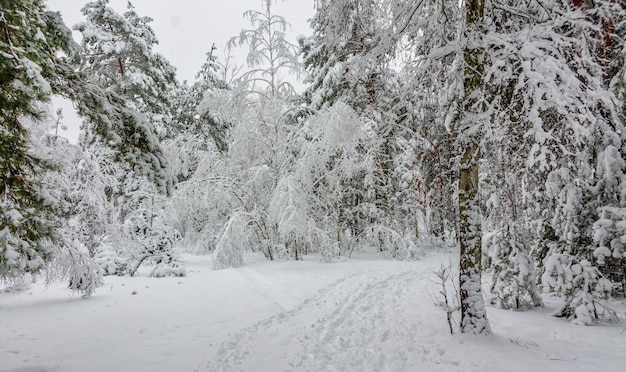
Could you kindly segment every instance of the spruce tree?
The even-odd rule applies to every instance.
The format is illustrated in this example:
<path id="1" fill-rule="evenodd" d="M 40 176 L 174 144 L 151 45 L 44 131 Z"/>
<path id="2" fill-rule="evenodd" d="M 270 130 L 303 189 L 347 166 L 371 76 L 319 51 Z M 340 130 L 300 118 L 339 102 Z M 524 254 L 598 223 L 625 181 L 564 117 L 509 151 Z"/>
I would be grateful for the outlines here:
<path id="1" fill-rule="evenodd" d="M 222 76 L 225 72 L 216 55 L 217 47 L 213 44 L 210 50 L 206 54 L 206 60 L 202 65 L 200 70 L 196 75 L 196 79 L 190 87 L 183 83 L 175 99 L 175 107 L 176 113 L 170 136 L 173 137 L 177 134 L 184 134 L 194 137 L 203 142 L 212 141 L 221 152 L 226 152 L 228 148 L 228 132 L 232 125 L 228 120 L 215 115 L 210 107 L 214 100 L 219 96 L 226 94 L 230 88 Z"/>

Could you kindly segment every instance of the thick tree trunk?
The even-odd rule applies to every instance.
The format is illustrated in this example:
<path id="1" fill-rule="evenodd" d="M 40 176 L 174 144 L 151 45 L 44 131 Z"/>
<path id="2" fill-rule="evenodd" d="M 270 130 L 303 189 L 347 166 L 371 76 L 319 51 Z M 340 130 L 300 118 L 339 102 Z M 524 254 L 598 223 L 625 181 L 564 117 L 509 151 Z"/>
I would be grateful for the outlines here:
<path id="1" fill-rule="evenodd" d="M 473 144 L 466 147 L 463 152 L 461 160 L 461 166 L 459 182 L 460 242 L 460 271 L 459 275 L 460 285 L 461 325 L 461 333 L 489 333 L 489 329 L 481 286 L 481 237 L 482 233 L 479 207 L 478 184 L 478 176 L 480 151 L 477 145 Z"/>
<path id="2" fill-rule="evenodd" d="M 479 147 L 480 140 L 479 121 L 485 119 L 483 113 L 485 105 L 480 102 L 484 95 L 482 76 L 484 69 L 483 51 L 481 43 L 482 37 L 482 25 L 484 13 L 484 0 L 466 0 L 466 28 L 465 35 L 466 43 L 464 51 L 464 87 L 463 120 L 460 131 L 457 135 L 461 136 L 462 153 L 460 166 L 459 189 L 459 213 L 460 269 L 459 275 L 460 287 L 461 319 L 461 333 L 485 334 L 490 333 L 481 286 L 481 238 L 482 232 L 479 205 L 478 183 L 479 161 L 481 154 Z"/>

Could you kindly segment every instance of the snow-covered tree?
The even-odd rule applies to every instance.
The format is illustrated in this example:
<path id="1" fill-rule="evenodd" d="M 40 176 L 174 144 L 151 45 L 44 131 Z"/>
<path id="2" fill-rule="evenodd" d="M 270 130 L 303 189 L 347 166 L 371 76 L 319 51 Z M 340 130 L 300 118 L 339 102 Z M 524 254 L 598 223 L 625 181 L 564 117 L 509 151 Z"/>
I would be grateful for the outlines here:
<path id="1" fill-rule="evenodd" d="M 89 183 L 96 187 L 97 201 L 107 212 L 100 215 L 99 232 L 92 236 L 98 238 L 97 245 L 90 249 L 100 264 L 108 267 L 107 273 L 134 273 L 143 262 L 164 263 L 172 267 L 155 269 L 155 276 L 184 274 L 172 253 L 172 243 L 176 235 L 165 223 L 162 217 L 164 204 L 158 192 L 171 193 L 173 181 L 178 175 L 169 169 L 167 155 L 160 140 L 167 135 L 169 127 L 174 119 L 173 92 L 179 91 L 174 69 L 165 58 L 152 50 L 158 41 L 150 25 L 151 18 L 140 17 L 130 2 L 126 13 L 118 14 L 108 4 L 108 0 L 98 0 L 86 4 L 81 11 L 87 19 L 74 27 L 83 34 L 81 45 L 79 73 L 86 77 L 81 91 L 75 92 L 78 103 L 78 111 L 85 119 L 83 126 L 85 133 L 83 142 L 91 167 L 100 170 Z M 145 181 L 151 180 L 156 188 Z"/>
<path id="2" fill-rule="evenodd" d="M 301 37 L 299 41 L 304 64 L 309 73 L 308 81 L 311 85 L 304 94 L 312 108 L 317 109 L 342 101 L 359 110 L 363 109 L 377 100 L 385 78 L 384 74 L 386 57 L 377 55 L 370 59 L 362 60 L 376 45 L 376 39 L 388 16 L 381 9 L 383 2 L 372 0 L 322 1 L 316 1 L 316 13 L 310 22 L 314 33 L 311 37 Z"/>
<path id="3" fill-rule="evenodd" d="M 45 272 L 47 280 L 68 280 L 70 290 L 81 293 L 84 298 L 88 297 L 102 284 L 101 271 L 92 259 L 94 244 L 99 237 L 93 224 L 103 221 L 88 221 L 88 218 L 103 212 L 100 205 L 89 203 L 98 196 L 89 188 L 91 184 L 78 176 L 81 172 L 80 164 L 84 161 L 84 153 L 80 147 L 69 143 L 66 139 L 50 133 L 50 123 L 56 121 L 54 130 L 61 124 L 58 112 L 56 119 L 48 112 L 38 121 L 28 121 L 29 136 L 32 153 L 53 166 L 41 174 L 42 184 L 56 212 L 50 217 L 54 224 L 56 239 L 47 246 L 53 257 Z"/>
<path id="4" fill-rule="evenodd" d="M 364 173 L 366 166 L 365 157 L 360 149 L 367 146 L 369 139 L 365 124 L 353 109 L 342 103 L 337 104 L 320 110 L 306 119 L 297 139 L 300 150 L 295 162 L 296 166 L 292 173 L 305 197 L 307 216 L 314 221 L 314 225 L 308 227 L 309 241 L 322 255 L 325 261 L 341 255 L 347 255 L 357 242 L 358 235 L 354 231 L 354 223 L 346 212 L 346 201 L 350 202 L 348 194 L 354 195 L 353 190 L 349 190 L 350 184 L 357 174 Z M 299 228 L 306 231 L 307 225 L 301 223 Z"/>
<path id="5" fill-rule="evenodd" d="M 270 97 L 286 97 L 295 95 L 295 90 L 292 84 L 286 80 L 288 73 L 296 74 L 300 72 L 301 67 L 297 57 L 297 47 L 286 39 L 286 32 L 288 23 L 284 17 L 274 13 L 272 9 L 272 0 L 262 0 L 263 11 L 251 10 L 244 13 L 244 17 L 248 19 L 254 28 L 241 30 L 240 34 L 230 40 L 229 46 L 246 45 L 249 49 L 246 59 L 249 70 L 245 71 L 240 80 L 246 84 L 248 88 L 259 93 L 263 93 Z"/>
<path id="6" fill-rule="evenodd" d="M 66 61 L 55 54 L 68 46 L 67 35 L 56 20 L 59 15 L 46 12 L 43 2 L 38 0 L 18 1 L 3 1 L 0 4 L 0 83 L 0 187 L 0 280 L 10 280 L 26 273 L 36 272 L 44 267 L 45 263 L 52 255 L 47 245 L 55 237 L 52 220 L 52 205 L 41 185 L 41 173 L 47 165 L 30 151 L 28 132 L 23 121 L 28 118 L 37 120 L 43 116 L 42 103 L 48 101 L 53 93 L 58 92 L 59 86 L 55 83 L 62 78 L 58 71 Z"/>
<path id="7" fill-rule="evenodd" d="M 461 331 L 475 333 L 488 332 L 480 285 L 481 248 L 483 209 L 479 191 L 480 164 L 492 161 L 491 157 L 510 158 L 504 165 L 517 169 L 514 173 L 505 168 L 490 175 L 514 178 L 528 183 L 524 191 L 531 200 L 527 203 L 534 212 L 521 215 L 504 211 L 498 215 L 505 219 L 493 236 L 509 246 L 494 256 L 499 273 L 521 273 L 529 290 L 529 298 L 534 298 L 527 242 L 519 239 L 532 224 L 538 210 L 542 210 L 563 246 L 589 247 L 591 227 L 594 221 L 589 183 L 580 181 L 592 178 L 595 160 L 607 145 L 622 146 L 618 134 L 622 133 L 618 105 L 605 76 L 606 36 L 613 38 L 609 14 L 622 14 L 613 1 L 582 2 L 554 1 L 543 3 L 509 1 L 494 3 L 475 0 L 429 4 L 392 1 L 347 1 L 318 3 L 318 16 L 326 16 L 337 30 L 349 21 L 335 22 L 347 15 L 389 14 L 387 21 L 371 22 L 372 34 L 361 34 L 362 43 L 371 42 L 362 54 L 347 48 L 350 62 L 338 72 L 339 76 L 354 71 L 365 73 L 369 62 L 391 57 L 400 63 L 405 85 L 412 93 L 410 111 L 411 118 L 432 118 L 436 125 L 419 127 L 414 133 L 422 136 L 424 153 L 445 144 L 447 166 L 458 171 L 458 188 L 459 240 L 461 248 Z M 332 48 L 322 49 L 313 42 L 303 43 L 308 60 L 316 67 L 342 60 L 332 53 Z M 319 86 L 334 92 L 338 84 L 327 84 L 322 74 L 315 75 Z M 327 9 L 352 9 L 367 9 L 359 12 L 322 13 Z M 542 189 L 548 191 L 548 198 L 536 197 Z M 504 143 L 503 153 L 489 150 Z M 426 175 L 416 172 L 416 179 L 423 181 Z M 497 288 L 513 288 L 501 281 Z M 340 33 L 339 42 L 350 33 Z M 429 135 L 425 129 L 432 129 L 436 136 Z M 504 190 L 498 196 L 504 201 Z M 520 277 L 506 274 L 509 279 Z"/>
<path id="8" fill-rule="evenodd" d="M 626 252 L 624 239 L 626 226 L 626 174 L 626 164 L 618 149 L 613 146 L 608 146 L 603 152 L 599 154 L 595 173 L 597 177 L 597 183 L 590 188 L 593 194 L 602 204 L 597 207 L 597 219 L 593 225 L 593 241 L 597 244 L 597 248 L 593 251 L 593 255 L 599 269 L 609 279 L 622 288 L 622 292 L 626 291 Z"/>
<path id="9" fill-rule="evenodd" d="M 412 112 L 408 112 L 409 103 L 402 85 L 402 76 L 391 67 L 392 56 L 385 53 L 374 53 L 379 37 L 390 23 L 387 3 L 377 1 L 319 1 L 316 6 L 317 12 L 311 21 L 313 36 L 299 40 L 305 65 L 310 75 L 308 79 L 311 84 L 304 95 L 311 108 L 318 109 L 327 108 L 340 103 L 348 105 L 362 117 L 363 129 L 369 133 L 370 139 L 362 149 L 363 166 L 361 171 L 352 173 L 353 179 L 343 179 L 341 185 L 340 215 L 349 228 L 351 235 L 365 245 L 378 246 L 382 252 L 394 256 L 397 245 L 412 245 L 411 241 L 399 242 L 406 239 L 413 240 L 418 239 L 420 227 L 426 214 L 422 207 L 423 199 L 418 201 L 415 188 L 419 180 L 416 176 L 415 160 L 404 155 L 415 150 L 416 121 Z M 403 237 L 399 239 L 388 240 L 391 236 Z"/>
<path id="10" fill-rule="evenodd" d="M 451 122 L 460 150 L 460 208 L 468 194 L 473 201 L 467 232 L 481 238 L 472 226 L 479 226 L 480 209 L 473 193 L 478 185 L 478 159 L 490 160 L 490 154 L 484 151 L 490 144 L 505 145 L 507 164 L 533 176 L 525 176 L 527 194 L 534 197 L 542 188 L 548 197 L 532 200 L 539 204 L 558 241 L 547 255 L 573 254 L 580 262 L 589 253 L 594 210 L 588 180 L 593 178 L 594 158 L 608 145 L 621 143 L 616 133 L 622 133 L 617 101 L 604 80 L 601 53 L 604 37 L 598 33 L 597 14 L 607 14 L 608 7 L 616 8 L 614 3 L 600 1 L 583 5 L 557 1 L 544 4 L 511 2 L 497 4 L 467 1 L 465 14 L 465 22 L 476 21 L 479 27 L 473 31 L 470 24 L 465 32 L 463 55 L 464 76 L 463 85 L 462 115 Z M 515 267 L 513 272 L 526 273 L 527 261 L 517 250 L 523 230 L 516 227 L 529 225 L 530 220 L 512 221 L 500 225 L 499 235 L 514 233 L 512 250 L 498 259 L 498 268 Z M 427 60 L 438 63 L 442 56 L 458 54 L 456 46 L 446 43 L 429 49 L 435 58 Z M 468 263 L 476 268 L 480 261 L 475 255 Z M 463 217 L 461 223 L 461 247 L 463 252 Z M 451 14 L 449 7 L 442 10 L 447 19 Z M 552 270 L 560 270 L 556 264 L 547 266 Z M 464 243 L 475 243 L 475 239 L 467 239 Z M 588 274 L 587 280 L 600 277 Z M 568 303 L 577 296 L 567 296 Z M 578 286 L 581 292 L 593 293 Z M 423 19 L 418 11 L 416 20 Z M 507 170 L 502 175 L 515 174 Z M 564 261 L 555 258 L 551 263 Z M 448 82 L 449 89 L 457 89 Z M 477 281 L 471 287 L 478 288 Z M 517 147 L 508 145 L 517 142 Z"/>
<path id="11" fill-rule="evenodd" d="M 509 143 L 510 136 L 502 135 L 500 142 L 484 150 L 491 162 L 484 164 L 481 174 L 481 195 L 486 202 L 483 229 L 483 249 L 487 256 L 483 259 L 484 267 L 492 270 L 491 303 L 500 308 L 521 310 L 530 309 L 543 304 L 536 286 L 537 281 L 535 264 L 531 251 L 539 238 L 537 222 L 540 218 L 539 201 L 527 192 L 528 184 L 534 181 L 524 165 L 525 158 L 516 156 L 524 144 L 516 140 Z"/>
<path id="12" fill-rule="evenodd" d="M 229 86 L 223 78 L 225 67 L 220 64 L 216 55 L 217 48 L 212 45 L 205 62 L 196 76 L 196 81 L 190 86 L 183 84 L 175 98 L 175 110 L 174 121 L 169 129 L 170 133 L 169 137 L 184 134 L 202 141 L 212 140 L 217 148 L 223 152 L 227 151 L 228 139 L 228 131 L 232 124 L 228 121 L 215 115 L 204 106 L 200 107 L 206 95 L 211 100 L 228 90 Z"/>
<path id="13" fill-rule="evenodd" d="M 138 16 L 129 2 L 128 11 L 121 15 L 108 6 L 108 0 L 99 0 L 86 4 L 81 11 L 87 19 L 74 27 L 82 33 L 80 72 L 87 77 L 89 84 L 83 86 L 85 91 L 76 94 L 86 96 L 79 100 L 78 112 L 86 118 L 83 129 L 87 132 L 86 142 L 101 141 L 117 151 L 117 157 L 124 160 L 133 168 L 153 181 L 161 192 L 171 191 L 172 182 L 167 169 L 167 163 L 159 141 L 159 133 L 165 133 L 165 125 L 172 114 L 169 94 L 176 89 L 175 70 L 164 57 L 151 51 L 158 40 L 149 25 L 150 18 Z"/>
<path id="14" fill-rule="evenodd" d="M 527 114 L 528 120 L 526 136 L 534 139 L 527 163 L 545 173 L 545 187 L 548 197 L 544 217 L 552 233 L 543 261 L 542 285 L 565 295 L 566 303 L 555 315 L 570 317 L 584 323 L 589 319 L 598 319 L 598 313 L 589 307 L 605 296 L 605 284 L 592 254 L 598 249 L 594 243 L 594 224 L 598 219 L 598 213 L 615 204 L 615 198 L 601 192 L 602 184 L 614 183 L 613 172 L 595 171 L 598 158 L 605 162 L 615 155 L 611 147 L 622 148 L 623 122 L 619 115 L 621 103 L 607 84 L 604 54 L 606 50 L 606 37 L 614 37 L 611 33 L 600 32 L 606 15 L 623 13 L 615 3 L 610 1 L 598 1 L 591 3 L 554 3 L 550 9 L 536 8 L 537 24 L 527 29 L 526 42 L 521 48 L 521 63 L 525 85 L 517 84 L 523 94 L 518 102 Z M 553 286 L 551 278 L 563 276 L 572 280 L 563 286 Z M 585 307 L 577 300 L 585 297 Z M 547 40 L 551 41 L 550 48 L 544 46 Z M 585 279 L 575 279 L 580 273 Z M 562 30 L 568 30 L 568 38 Z"/>
<path id="15" fill-rule="evenodd" d="M 278 228 L 268 221 L 269 206 L 281 178 L 287 175 L 293 164 L 292 141 L 299 124 L 291 119 L 287 112 L 291 108 L 294 89 L 291 83 L 285 79 L 288 73 L 296 71 L 299 67 L 294 46 L 286 40 L 284 31 L 287 26 L 286 20 L 272 12 L 271 2 L 263 2 L 263 11 L 250 11 L 245 14 L 255 28 L 242 31 L 239 36 L 231 40 L 231 47 L 238 45 L 247 45 L 249 49 L 247 60 L 250 70 L 243 73 L 229 91 L 209 92 L 200 106 L 199 114 L 209 113 L 215 118 L 235 124 L 229 132 L 228 152 L 224 154 L 223 169 L 205 180 L 212 183 L 217 190 L 226 191 L 224 199 L 234 202 L 230 214 L 239 216 L 238 220 L 247 219 L 252 233 L 248 239 L 270 259 L 276 258 L 277 247 L 285 245 L 279 236 Z M 206 174 L 203 169 L 198 168 L 198 174 Z M 219 245 L 225 239 L 216 239 Z M 225 229 L 222 235 L 231 230 Z M 191 178 L 190 183 L 196 182 Z"/>

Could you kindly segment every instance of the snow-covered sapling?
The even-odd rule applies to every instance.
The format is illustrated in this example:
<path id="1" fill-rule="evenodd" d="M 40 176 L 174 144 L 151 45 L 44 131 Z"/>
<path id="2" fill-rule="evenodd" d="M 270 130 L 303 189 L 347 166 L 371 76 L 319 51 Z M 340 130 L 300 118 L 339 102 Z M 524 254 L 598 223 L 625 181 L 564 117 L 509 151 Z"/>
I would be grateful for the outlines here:
<path id="1" fill-rule="evenodd" d="M 432 280 L 439 285 L 440 289 L 437 295 L 433 298 L 434 304 L 446 313 L 446 317 L 451 336 L 454 334 L 453 313 L 460 309 L 459 302 L 459 295 L 458 290 L 454 284 L 454 281 L 452 275 L 452 267 L 450 263 L 448 266 L 441 265 L 439 270 L 434 272 L 436 279 Z M 448 289 L 448 285 L 452 286 L 453 292 Z"/>

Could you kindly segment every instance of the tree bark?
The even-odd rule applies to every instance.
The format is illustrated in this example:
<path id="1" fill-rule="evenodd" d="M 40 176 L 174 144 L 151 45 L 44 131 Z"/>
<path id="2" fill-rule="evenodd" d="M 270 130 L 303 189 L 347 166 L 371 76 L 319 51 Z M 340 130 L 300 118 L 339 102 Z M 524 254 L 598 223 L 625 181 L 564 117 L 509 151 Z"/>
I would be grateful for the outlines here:
<path id="1" fill-rule="evenodd" d="M 482 76 L 484 69 L 484 52 L 482 44 L 482 26 L 484 14 L 484 0 L 466 0 L 466 20 L 464 58 L 464 95 L 462 124 L 459 133 L 462 152 L 460 165 L 459 186 L 459 219 L 460 265 L 459 279 L 460 283 L 461 329 L 462 333 L 484 334 L 490 333 L 481 286 L 481 261 L 482 257 L 481 238 L 482 232 L 481 225 L 478 188 L 479 162 L 481 154 L 479 147 L 480 139 L 479 120 L 485 120 L 483 113 L 485 106 L 481 101 L 484 95 Z"/>
<path id="2" fill-rule="evenodd" d="M 479 206 L 478 183 L 478 178 L 480 150 L 476 144 L 469 145 L 463 150 L 459 182 L 460 242 L 460 270 L 459 274 L 460 286 L 461 321 L 461 332 L 478 334 L 490 332 L 489 325 L 487 319 L 481 285 L 481 263 L 482 257 L 481 238 L 482 232 Z"/>

